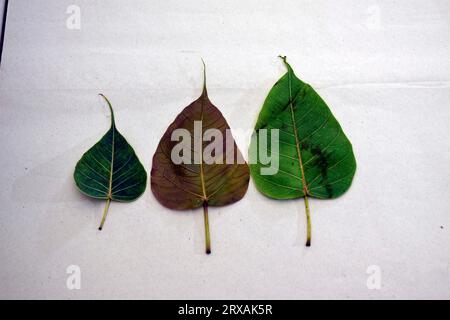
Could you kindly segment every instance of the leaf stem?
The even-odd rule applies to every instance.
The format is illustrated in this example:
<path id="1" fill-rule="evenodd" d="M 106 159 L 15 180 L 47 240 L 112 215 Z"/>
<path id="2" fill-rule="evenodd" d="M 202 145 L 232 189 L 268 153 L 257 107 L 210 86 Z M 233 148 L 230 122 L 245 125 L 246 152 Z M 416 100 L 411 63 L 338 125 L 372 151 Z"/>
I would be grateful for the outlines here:
<path id="1" fill-rule="evenodd" d="M 106 202 L 105 208 L 103 214 L 103 215 L 99 228 L 99 230 L 102 230 L 104 224 L 108 211 L 111 199 L 112 198 L 108 198 Z"/>
<path id="2" fill-rule="evenodd" d="M 208 205 L 206 201 L 203 202 L 204 216 L 205 234 L 206 253 L 206 254 L 210 254 L 211 252 L 211 246 L 209 226 L 208 209 Z"/>
<path id="3" fill-rule="evenodd" d="M 311 219 L 310 214 L 308 197 L 305 194 L 304 199 L 306 212 L 307 224 L 307 238 L 306 245 L 307 247 L 311 246 Z"/>

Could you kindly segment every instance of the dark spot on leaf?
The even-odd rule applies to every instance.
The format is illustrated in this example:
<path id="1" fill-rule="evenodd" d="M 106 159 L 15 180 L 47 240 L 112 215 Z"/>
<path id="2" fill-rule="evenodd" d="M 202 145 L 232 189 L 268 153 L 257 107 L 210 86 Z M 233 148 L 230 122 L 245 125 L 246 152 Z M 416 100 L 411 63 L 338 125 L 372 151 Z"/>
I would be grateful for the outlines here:
<path id="1" fill-rule="evenodd" d="M 333 189 L 331 185 L 327 184 L 328 178 L 329 156 L 326 152 L 323 152 L 320 148 L 316 146 L 312 146 L 308 141 L 304 141 L 301 145 L 302 148 L 310 151 L 312 155 L 315 159 L 314 162 L 314 166 L 318 167 L 320 171 L 321 179 L 321 183 L 324 184 L 325 190 L 328 196 L 331 197 L 333 193 Z"/>
<path id="2" fill-rule="evenodd" d="M 302 148 L 300 149 L 309 150 L 310 144 L 307 140 L 306 140 L 302 142 L 300 146 Z"/>

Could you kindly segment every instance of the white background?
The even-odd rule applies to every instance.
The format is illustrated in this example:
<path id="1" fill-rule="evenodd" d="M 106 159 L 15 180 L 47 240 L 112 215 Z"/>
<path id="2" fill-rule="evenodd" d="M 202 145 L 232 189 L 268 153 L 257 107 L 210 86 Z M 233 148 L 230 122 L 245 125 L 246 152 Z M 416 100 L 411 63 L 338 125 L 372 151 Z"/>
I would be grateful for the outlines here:
<path id="1" fill-rule="evenodd" d="M 450 115 L 450 1 L 357 1 L 299 1 L 188 1 L 10 0 L 3 62 L 0 73 L 0 298 L 201 298 L 241 298 L 345 298 L 450 298 L 450 169 L 449 119 Z M 358 167 L 351 189 L 338 200 L 311 200 L 313 237 L 311 249 L 304 246 L 306 232 L 303 200 L 281 202 L 268 199 L 258 193 L 251 180 L 246 198 L 235 204 L 210 210 L 213 255 L 205 255 L 202 211 L 174 212 L 159 205 L 148 187 L 144 196 L 129 204 L 112 203 L 105 227 L 100 233 L 97 229 L 105 203 L 82 196 L 75 187 L 72 175 L 77 159 L 109 129 L 109 113 L 98 92 L 106 93 L 115 108 L 117 127 L 133 146 L 148 172 L 160 137 L 179 112 L 201 94 L 202 76 L 201 56 L 207 63 L 209 98 L 219 107 L 233 129 L 252 129 L 266 94 L 286 69 L 276 55 L 285 54 L 299 77 L 311 84 L 327 102 L 354 146 Z M 66 28 L 67 7 L 73 3 L 81 8 L 81 31 Z M 66 289 L 67 267 L 74 264 L 81 268 L 81 290 Z M 381 271 L 381 290 L 369 290 L 367 267 L 377 265 Z M 237 142 L 246 155 L 247 142 Z"/>

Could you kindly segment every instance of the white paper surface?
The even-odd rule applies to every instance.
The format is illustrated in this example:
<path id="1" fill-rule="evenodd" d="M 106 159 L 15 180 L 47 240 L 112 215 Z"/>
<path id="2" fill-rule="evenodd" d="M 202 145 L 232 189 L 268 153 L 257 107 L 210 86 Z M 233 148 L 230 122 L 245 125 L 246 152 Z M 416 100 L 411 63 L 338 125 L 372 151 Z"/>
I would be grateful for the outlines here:
<path id="1" fill-rule="evenodd" d="M 274 1 L 162 1 L 10 0 L 3 60 L 0 72 L 0 249 L 0 298 L 105 298 L 192 299 L 411 298 L 450 298 L 450 142 L 450 1 Z M 108 130 L 110 117 L 98 93 L 108 95 L 115 109 L 117 127 L 131 143 L 149 174 L 152 156 L 162 135 L 175 116 L 201 93 L 202 76 L 201 56 L 207 62 L 208 94 L 235 131 L 252 129 L 266 94 L 286 69 L 277 55 L 285 53 L 298 76 L 312 85 L 328 104 L 354 146 L 358 167 L 351 189 L 341 198 L 329 201 L 312 200 L 312 247 L 305 248 L 306 227 L 303 200 L 277 202 L 260 195 L 251 181 L 246 197 L 236 204 L 210 210 L 213 255 L 205 255 L 202 211 L 175 212 L 160 206 L 149 189 L 135 203 L 112 203 L 103 232 L 97 230 L 105 202 L 88 199 L 76 190 L 72 176 L 76 161 Z M 69 30 L 66 25 L 69 5 L 78 5 L 81 11 L 81 29 Z M 69 265 L 78 265 L 81 271 L 81 290 L 66 288 Z M 379 279 L 381 289 L 370 289 L 373 280 Z M 245 155 L 248 146 L 245 141 L 237 142 Z"/>

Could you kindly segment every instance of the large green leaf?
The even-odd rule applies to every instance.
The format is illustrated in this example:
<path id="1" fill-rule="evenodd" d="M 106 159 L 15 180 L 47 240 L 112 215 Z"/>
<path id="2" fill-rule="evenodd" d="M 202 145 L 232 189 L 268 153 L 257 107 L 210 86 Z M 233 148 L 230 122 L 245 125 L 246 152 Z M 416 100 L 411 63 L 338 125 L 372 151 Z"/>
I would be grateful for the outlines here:
<path id="1" fill-rule="evenodd" d="M 323 199 L 335 198 L 341 195 L 350 187 L 356 168 L 356 163 L 351 144 L 345 135 L 341 127 L 326 104 L 311 86 L 297 78 L 285 57 L 281 57 L 287 68 L 287 73 L 277 81 L 269 93 L 264 103 L 256 124 L 255 133 L 252 137 L 250 150 L 270 154 L 273 148 L 271 138 L 261 144 L 261 137 L 258 133 L 262 129 L 278 129 L 279 139 L 279 152 L 270 156 L 277 156 L 279 161 L 279 169 L 275 174 L 267 175 L 262 174 L 261 169 L 268 166 L 262 163 L 255 153 L 249 157 L 257 160 L 250 165 L 251 174 L 258 190 L 267 196 L 276 199 L 291 199 L 303 197 L 305 201 L 307 220 L 307 247 L 311 241 L 311 222 L 309 210 L 308 197 Z"/>
<path id="2" fill-rule="evenodd" d="M 168 128 L 161 139 L 154 155 L 151 174 L 151 185 L 152 191 L 160 203 L 166 207 L 177 210 L 185 210 L 203 207 L 204 213 L 206 250 L 207 255 L 211 252 L 208 216 L 208 206 L 221 206 L 233 203 L 240 200 L 246 193 L 249 181 L 249 170 L 230 132 L 230 127 L 217 107 L 212 104 L 207 95 L 205 75 L 203 91 L 200 97 L 185 108 Z M 222 159 L 222 163 L 211 163 L 205 156 L 211 143 L 217 143 L 222 147 L 214 154 L 218 159 Z M 177 164 L 173 161 L 172 154 L 176 147 L 184 144 L 183 154 L 186 160 Z M 210 129 L 216 129 L 221 133 L 221 137 L 217 137 L 211 142 L 204 139 Z M 188 133 L 188 137 L 179 142 L 172 139 L 175 130 L 180 130 Z M 196 124 L 201 123 L 201 130 L 196 131 Z M 226 149 L 227 144 L 232 146 Z"/>
<path id="3" fill-rule="evenodd" d="M 99 230 L 101 230 L 105 221 L 109 206 L 110 201 L 130 202 L 136 199 L 144 192 L 146 185 L 147 175 L 145 170 L 132 148 L 116 128 L 112 106 L 106 97 L 101 95 L 106 101 L 110 109 L 111 115 L 111 126 L 107 133 L 90 149 L 86 152 L 78 162 L 75 169 L 74 176 L 75 181 L 78 188 L 82 193 L 90 197 L 107 200 Z"/>

